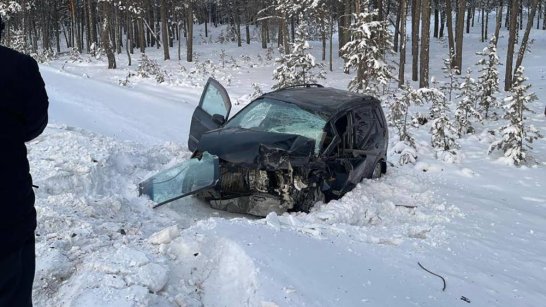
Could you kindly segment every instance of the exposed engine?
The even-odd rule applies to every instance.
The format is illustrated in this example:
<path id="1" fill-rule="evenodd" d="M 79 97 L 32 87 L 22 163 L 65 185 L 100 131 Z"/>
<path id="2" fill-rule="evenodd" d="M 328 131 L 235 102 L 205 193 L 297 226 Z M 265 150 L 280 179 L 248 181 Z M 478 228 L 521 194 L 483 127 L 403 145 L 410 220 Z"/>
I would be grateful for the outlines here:
<path id="1" fill-rule="evenodd" d="M 320 193 L 311 193 L 318 189 L 317 185 L 313 183 L 309 183 L 308 180 L 300 170 L 294 169 L 290 166 L 284 169 L 272 170 L 251 169 L 243 167 L 238 167 L 223 161 L 219 181 L 215 191 L 210 191 L 205 196 L 214 208 L 225 210 L 232 212 L 247 213 L 260 216 L 264 216 L 271 212 L 275 212 L 279 214 L 294 209 L 297 204 L 310 202 L 315 203 L 318 199 Z M 309 208 L 297 208 L 305 210 Z M 309 201 L 306 199 L 312 197 Z"/>

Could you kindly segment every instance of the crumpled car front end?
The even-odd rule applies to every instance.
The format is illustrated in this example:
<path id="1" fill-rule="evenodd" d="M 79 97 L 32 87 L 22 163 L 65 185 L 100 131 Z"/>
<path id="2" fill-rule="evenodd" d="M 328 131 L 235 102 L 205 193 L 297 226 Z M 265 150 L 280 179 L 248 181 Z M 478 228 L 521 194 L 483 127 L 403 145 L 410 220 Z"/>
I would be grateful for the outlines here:
<path id="1" fill-rule="evenodd" d="M 200 147 L 219 155 L 219 174 L 218 183 L 212 188 L 198 192 L 197 196 L 209 201 L 213 208 L 239 213 L 244 213 L 259 216 L 265 216 L 271 212 L 281 213 L 293 210 L 307 211 L 317 201 L 322 200 L 322 194 L 320 190 L 320 174 L 322 164 L 315 162 L 315 141 L 301 136 L 284 134 L 284 135 L 250 131 L 230 131 L 226 133 L 218 131 L 204 137 L 201 142 Z M 224 142 L 220 149 L 217 142 L 219 138 L 223 138 Z M 253 142 L 257 138 L 261 139 L 263 143 Z M 226 135 L 232 139 L 225 142 Z"/>
<path id="2" fill-rule="evenodd" d="M 148 195 L 159 206 L 183 197 L 194 195 L 209 202 L 213 208 L 238 213 L 265 216 L 271 212 L 281 213 L 294 210 L 307 211 L 318 201 L 323 200 L 320 183 L 326 167 L 315 155 L 315 140 L 296 135 L 260 132 L 241 129 L 227 131 L 218 130 L 204 135 L 198 148 L 191 159 L 164 171 L 146 180 L 139 185 L 140 194 Z M 262 142 L 256 142 L 259 138 Z"/>

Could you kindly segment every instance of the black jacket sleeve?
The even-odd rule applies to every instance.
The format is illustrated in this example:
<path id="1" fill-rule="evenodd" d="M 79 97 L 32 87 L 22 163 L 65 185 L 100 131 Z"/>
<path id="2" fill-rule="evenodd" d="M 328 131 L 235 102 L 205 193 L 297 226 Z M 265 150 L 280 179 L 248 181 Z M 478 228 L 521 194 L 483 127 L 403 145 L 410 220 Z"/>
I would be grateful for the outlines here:
<path id="1" fill-rule="evenodd" d="M 22 89 L 23 114 L 25 129 L 24 141 L 27 142 L 35 138 L 41 134 L 47 125 L 48 119 L 48 115 L 47 111 L 49 103 L 47 94 L 45 88 L 45 84 L 40 74 L 38 65 L 35 60 L 30 57 L 26 57 L 22 62 L 21 69 L 24 73 L 20 75 L 24 77 L 20 84 Z"/>

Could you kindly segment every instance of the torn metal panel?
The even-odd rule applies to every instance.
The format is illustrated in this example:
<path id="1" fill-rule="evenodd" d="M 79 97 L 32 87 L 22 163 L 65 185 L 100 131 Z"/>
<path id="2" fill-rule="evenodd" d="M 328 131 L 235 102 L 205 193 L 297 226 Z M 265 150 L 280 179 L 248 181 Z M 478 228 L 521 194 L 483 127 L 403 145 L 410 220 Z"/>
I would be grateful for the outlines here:
<path id="1" fill-rule="evenodd" d="M 238 128 L 230 128 L 211 131 L 202 136 L 199 146 L 198 151 L 207 151 L 217 156 L 222 160 L 241 166 L 255 167 L 261 164 L 265 166 L 272 156 L 286 155 L 297 160 L 302 160 L 298 163 L 303 163 L 314 154 L 315 142 L 314 140 L 301 136 L 292 134 L 284 134 L 260 131 Z"/>

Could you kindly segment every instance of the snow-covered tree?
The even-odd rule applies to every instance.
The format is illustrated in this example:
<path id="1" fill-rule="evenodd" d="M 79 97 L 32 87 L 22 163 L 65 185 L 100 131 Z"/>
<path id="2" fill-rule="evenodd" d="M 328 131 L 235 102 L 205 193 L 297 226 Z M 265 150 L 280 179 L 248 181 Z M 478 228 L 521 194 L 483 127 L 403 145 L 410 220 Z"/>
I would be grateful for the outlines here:
<path id="1" fill-rule="evenodd" d="M 515 72 L 513 83 L 511 90 L 511 96 L 504 99 L 505 105 L 504 104 L 505 113 L 504 118 L 510 122 L 498 129 L 502 138 L 492 143 L 489 148 L 489 153 L 498 150 L 502 150 L 505 156 L 512 163 L 516 165 L 521 165 L 527 161 L 527 151 L 533 148 L 529 145 L 535 140 L 542 137 L 539 131 L 532 125 L 526 126 L 524 123 L 524 112 L 533 112 L 526 105 L 538 99 L 534 93 L 529 93 L 530 84 L 524 84 L 527 79 L 523 74 L 524 69 L 521 65 Z"/>
<path id="2" fill-rule="evenodd" d="M 430 89 L 422 88 L 421 93 L 422 97 L 431 103 L 430 113 L 432 120 L 430 131 L 431 133 L 431 145 L 438 150 L 437 157 L 446 160 L 453 160 L 456 154 L 455 150 L 460 146 L 456 142 L 457 130 L 450 118 L 450 112 L 445 95 L 437 89 Z"/>
<path id="3" fill-rule="evenodd" d="M 418 104 L 422 101 L 419 98 L 418 92 L 407 84 L 403 84 L 398 93 L 393 96 L 394 99 L 389 103 L 389 112 L 387 116 L 389 123 L 397 129 L 400 141 L 409 143 L 407 144 L 415 147 L 415 141 L 408 131 L 408 127 L 410 123 L 410 118 L 409 109 L 412 104 Z"/>
<path id="4" fill-rule="evenodd" d="M 287 54 L 283 54 L 276 62 L 278 65 L 274 70 L 273 75 L 273 79 L 275 82 L 273 89 L 277 89 L 293 85 L 312 83 L 316 83 L 318 79 L 325 79 L 324 74 L 323 65 L 320 63 L 316 63 L 314 56 L 309 53 L 310 46 L 306 39 L 308 28 L 306 22 L 302 20 L 296 31 L 296 38 L 291 47 L 291 52 Z"/>
<path id="5" fill-rule="evenodd" d="M 137 76 L 143 78 L 147 78 L 154 77 L 158 83 L 165 82 L 165 72 L 161 70 L 160 65 L 155 60 L 151 59 L 144 53 L 142 53 L 140 62 L 138 66 L 137 72 Z"/>
<path id="6" fill-rule="evenodd" d="M 9 47 L 22 53 L 29 55 L 32 51 L 31 47 L 27 42 L 24 34 L 22 30 L 12 30 L 10 36 L 10 43 Z"/>
<path id="7" fill-rule="evenodd" d="M 459 82 L 458 75 L 460 74 L 459 69 L 453 66 L 453 62 L 454 54 L 452 49 L 449 54 L 448 58 L 443 60 L 443 64 L 442 70 L 444 73 L 444 77 L 447 81 L 446 80 L 440 88 L 442 91 L 447 92 L 448 100 L 452 102 L 452 94 L 454 90 L 459 88 L 460 83 Z"/>
<path id="8" fill-rule="evenodd" d="M 0 0 L 0 16 L 4 19 L 8 19 L 14 14 L 21 11 L 22 9 L 22 5 L 21 7 L 20 1 L 8 0 Z"/>
<path id="9" fill-rule="evenodd" d="M 438 118 L 437 118 L 432 121 L 431 132 L 431 143 L 432 147 L 436 148 L 442 151 L 449 152 L 455 155 L 455 151 L 459 146 L 456 141 L 457 135 L 457 131 L 455 127 L 452 123 L 447 113 L 448 109 L 446 109 L 446 112 L 440 114 Z"/>
<path id="10" fill-rule="evenodd" d="M 350 82 L 348 86 L 350 91 L 361 93 L 378 93 L 380 86 L 386 86 L 389 80 L 393 78 L 391 71 L 392 67 L 385 62 L 385 54 L 391 50 L 393 45 L 392 41 L 393 37 L 386 22 L 377 20 L 377 11 L 370 12 L 367 5 L 362 5 L 363 12 L 358 14 L 353 14 L 353 21 L 349 28 L 351 35 L 351 40 L 345 44 L 341 50 L 342 57 L 346 61 L 345 70 L 356 69 L 356 75 Z"/>
<path id="11" fill-rule="evenodd" d="M 476 54 L 483 57 L 475 64 L 482 67 L 479 70 L 480 74 L 478 81 L 478 87 L 477 91 L 479 104 L 484 113 L 484 119 L 488 118 L 489 109 L 492 107 L 499 107 L 499 103 L 496 98 L 495 94 L 499 91 L 499 75 L 498 71 L 499 59 L 497 55 L 495 43 L 495 39 L 493 36 L 488 46 Z"/>
<path id="12" fill-rule="evenodd" d="M 409 110 L 412 105 L 421 105 L 428 101 L 432 101 L 435 99 L 444 99 L 443 94 L 437 90 L 428 88 L 414 89 L 405 83 L 401 88 L 398 93 L 394 95 L 394 99 L 389 104 L 389 112 L 387 116 L 389 123 L 395 127 L 398 131 L 399 141 L 393 148 L 394 152 L 400 154 L 399 164 L 415 163 L 417 157 L 415 140 L 408 130 L 410 123 L 411 123 Z"/>
<path id="13" fill-rule="evenodd" d="M 455 113 L 455 121 L 457 124 L 457 132 L 459 137 L 467 133 L 473 133 L 475 130 L 472 124 L 472 118 L 480 120 L 482 119 L 481 114 L 476 110 L 475 105 L 480 93 L 478 93 L 478 85 L 475 80 L 471 76 L 471 70 L 468 69 L 464 80 L 460 87 L 460 92 L 457 98 L 460 98 Z"/>

